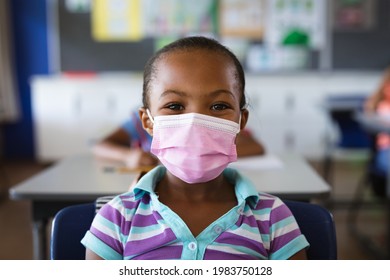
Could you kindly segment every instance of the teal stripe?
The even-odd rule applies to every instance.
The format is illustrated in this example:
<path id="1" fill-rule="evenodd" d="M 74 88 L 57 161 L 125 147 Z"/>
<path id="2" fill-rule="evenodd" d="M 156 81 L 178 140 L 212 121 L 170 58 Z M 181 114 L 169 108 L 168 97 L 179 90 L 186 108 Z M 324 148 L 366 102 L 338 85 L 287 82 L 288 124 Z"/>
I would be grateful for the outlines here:
<path id="1" fill-rule="evenodd" d="M 127 235 L 124 235 L 122 234 L 120 226 L 117 225 L 111 221 L 102 216 L 98 214 L 95 219 L 94 224 L 97 223 L 104 226 L 104 227 L 108 228 L 111 233 L 104 233 L 111 236 L 117 236 L 119 233 L 120 235 L 120 241 L 122 242 L 127 239 Z"/>
<path id="2" fill-rule="evenodd" d="M 290 216 L 278 222 L 274 223 L 271 227 L 271 232 L 273 232 L 277 229 L 283 228 L 291 224 L 295 224 L 295 218 L 292 216 Z"/>
<path id="3" fill-rule="evenodd" d="M 263 209 L 253 210 L 252 209 L 252 213 L 255 215 L 269 215 L 272 209 L 273 208 L 261 208 Z"/>
<path id="4" fill-rule="evenodd" d="M 144 227 L 140 227 L 132 226 L 131 231 L 132 234 L 144 234 L 157 230 L 161 233 L 165 230 L 165 227 L 162 227 L 162 224 L 154 224 L 156 225 L 152 225 Z M 157 234 L 154 235 L 158 235 L 158 232 Z"/>
<path id="5" fill-rule="evenodd" d="M 252 233 L 256 234 L 259 234 L 259 228 L 257 227 L 251 227 L 250 225 L 246 224 L 242 224 L 236 232 L 238 232 L 242 230 L 243 231 Z M 237 229 L 237 226 L 236 227 Z"/>
<path id="6" fill-rule="evenodd" d="M 137 207 L 143 210 L 146 210 L 146 214 L 147 213 L 151 214 L 152 212 L 152 210 L 150 206 L 150 203 L 146 204 L 142 202 L 140 204 L 139 202 L 139 207 Z"/>
<path id="7" fill-rule="evenodd" d="M 270 255 L 269 258 L 271 260 L 283 260 L 288 259 L 301 250 L 308 247 L 310 245 L 309 244 L 306 239 L 303 235 L 300 235 L 281 248 L 277 251 Z"/>
<path id="8" fill-rule="evenodd" d="M 258 235 L 260 234 L 261 238 L 262 241 L 265 242 L 269 243 L 270 241 L 270 235 L 268 234 L 264 234 L 259 232 L 259 228 L 257 227 L 250 227 L 249 225 L 243 224 L 239 227 L 235 226 L 231 228 L 228 232 L 230 232 L 234 234 L 236 234 L 255 241 L 254 239 L 249 238 L 248 234 L 246 234 L 247 232 Z"/>
<path id="9" fill-rule="evenodd" d="M 89 230 L 84 237 L 81 241 L 81 242 L 84 246 L 92 251 L 96 254 L 103 258 L 113 260 L 122 260 L 122 255 L 117 252 L 99 239 L 94 236 Z"/>

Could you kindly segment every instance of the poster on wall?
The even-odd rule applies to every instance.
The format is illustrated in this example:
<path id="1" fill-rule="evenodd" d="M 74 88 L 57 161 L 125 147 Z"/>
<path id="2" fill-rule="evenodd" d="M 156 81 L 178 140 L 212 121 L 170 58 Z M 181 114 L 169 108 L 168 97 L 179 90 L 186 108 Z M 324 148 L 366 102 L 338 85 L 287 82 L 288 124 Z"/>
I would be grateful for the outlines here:
<path id="1" fill-rule="evenodd" d="M 377 1 L 375 0 L 333 0 L 333 26 L 334 30 L 341 31 L 366 31 L 373 28 L 375 24 L 375 17 L 374 15 L 376 7 Z"/>
<path id="2" fill-rule="evenodd" d="M 265 0 L 221 0 L 219 4 L 219 34 L 224 37 L 239 37 L 249 39 L 262 39 L 264 33 L 265 11 Z"/>
<path id="3" fill-rule="evenodd" d="M 91 15 L 92 25 L 92 36 L 97 41 L 135 41 L 140 40 L 143 34 L 142 33 L 140 22 L 140 10 L 141 0 L 94 0 L 92 3 L 92 11 Z"/>
<path id="4" fill-rule="evenodd" d="M 67 10 L 68 11 L 74 13 L 88 13 L 92 10 L 91 9 L 92 0 L 65 0 L 65 6 Z"/>
<path id="5" fill-rule="evenodd" d="M 308 44 L 311 49 L 321 49 L 324 47 L 326 38 L 326 10 L 327 0 L 267 0 L 267 11 L 265 41 L 268 45 L 276 46 L 281 45 L 289 33 L 298 31 L 308 36 Z"/>
<path id="6" fill-rule="evenodd" d="M 216 20 L 217 6 L 217 0 L 142 0 L 141 16 L 143 32 L 146 36 L 152 37 L 177 36 L 185 36 L 191 34 L 215 34 L 217 30 Z"/>
<path id="7" fill-rule="evenodd" d="M 92 33 L 94 38 L 98 41 L 136 41 L 148 37 L 162 37 L 167 36 L 172 37 L 185 36 L 191 34 L 216 34 L 216 22 L 217 0 L 199 0 L 195 1 L 189 0 L 94 0 L 92 3 Z"/>

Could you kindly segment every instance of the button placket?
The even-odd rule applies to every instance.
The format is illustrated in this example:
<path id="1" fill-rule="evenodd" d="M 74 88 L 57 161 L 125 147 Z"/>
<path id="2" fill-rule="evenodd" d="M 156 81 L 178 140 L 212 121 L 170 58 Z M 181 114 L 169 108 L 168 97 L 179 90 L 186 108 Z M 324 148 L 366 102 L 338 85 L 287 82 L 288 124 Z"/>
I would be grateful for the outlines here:
<path id="1" fill-rule="evenodd" d="M 190 242 L 188 245 L 188 249 L 192 251 L 196 250 L 197 249 L 197 245 L 196 242 Z"/>
<path id="2" fill-rule="evenodd" d="M 214 227 L 214 232 L 218 234 L 218 235 L 221 234 L 222 230 L 223 230 L 221 226 L 218 225 Z"/>

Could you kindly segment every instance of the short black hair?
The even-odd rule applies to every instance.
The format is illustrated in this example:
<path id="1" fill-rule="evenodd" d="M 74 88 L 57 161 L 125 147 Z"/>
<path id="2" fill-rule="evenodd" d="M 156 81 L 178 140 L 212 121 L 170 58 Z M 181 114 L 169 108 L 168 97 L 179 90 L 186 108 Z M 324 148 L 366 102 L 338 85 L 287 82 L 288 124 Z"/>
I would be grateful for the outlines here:
<path id="1" fill-rule="evenodd" d="M 245 87 L 245 76 L 243 68 L 240 62 L 233 52 L 214 39 L 201 36 L 192 36 L 190 37 L 185 37 L 177 40 L 165 46 L 155 53 L 148 61 L 145 66 L 143 78 L 143 91 L 142 100 L 144 108 L 149 108 L 148 95 L 150 88 L 150 84 L 157 70 L 156 65 L 159 60 L 167 54 L 177 51 L 205 50 L 209 50 L 225 56 L 231 60 L 236 70 L 235 78 L 236 78 L 241 95 L 240 104 L 240 108 L 242 109 L 246 106 Z"/>

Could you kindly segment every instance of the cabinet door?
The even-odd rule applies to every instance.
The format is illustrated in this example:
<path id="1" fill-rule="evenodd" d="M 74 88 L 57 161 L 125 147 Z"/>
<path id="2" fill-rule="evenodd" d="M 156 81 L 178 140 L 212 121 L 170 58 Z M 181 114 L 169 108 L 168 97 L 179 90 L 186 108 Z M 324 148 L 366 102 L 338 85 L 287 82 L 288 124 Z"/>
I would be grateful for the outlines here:
<path id="1" fill-rule="evenodd" d="M 125 77 L 127 78 L 77 79 L 39 77 L 32 80 L 33 112 L 37 156 L 40 161 L 53 161 L 69 155 L 89 152 L 91 146 L 118 126 L 127 119 L 132 109 L 140 107 L 142 96 L 142 81 L 138 78 Z"/>
<path id="2" fill-rule="evenodd" d="M 79 147 L 82 140 L 80 133 L 74 129 L 79 120 L 77 116 L 79 105 L 77 93 L 75 89 L 72 85 L 44 79 L 42 80 L 36 80 L 32 82 L 32 105 L 34 129 L 36 152 L 37 158 L 42 161 L 52 161 L 67 155 L 81 151 L 74 147 Z"/>
<path id="3" fill-rule="evenodd" d="M 258 138 L 262 140 L 270 152 L 280 153 L 293 151 L 311 157 L 315 157 L 322 152 L 323 141 L 322 140 L 325 129 L 325 122 L 319 105 L 323 95 L 321 79 L 314 77 L 307 77 L 281 76 L 279 77 L 263 77 L 257 80 L 250 80 L 247 92 L 250 100 L 252 104 L 249 122 L 249 126 L 254 129 Z"/>

